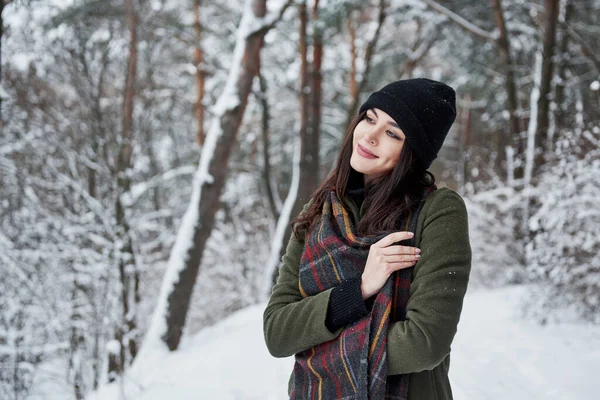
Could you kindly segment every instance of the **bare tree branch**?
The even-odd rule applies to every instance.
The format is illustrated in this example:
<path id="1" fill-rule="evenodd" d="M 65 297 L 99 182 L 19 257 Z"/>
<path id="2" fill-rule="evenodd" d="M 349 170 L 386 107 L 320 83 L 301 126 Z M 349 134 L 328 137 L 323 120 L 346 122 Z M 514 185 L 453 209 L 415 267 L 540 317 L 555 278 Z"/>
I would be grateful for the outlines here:
<path id="1" fill-rule="evenodd" d="M 563 27 L 571 39 L 578 43 L 582 50 L 582 54 L 591 61 L 595 68 L 598 73 L 600 73 L 600 60 L 596 55 L 597 51 L 594 51 L 569 23 L 564 23 Z"/>
<path id="2" fill-rule="evenodd" d="M 431 8 L 444 15 L 464 29 L 482 38 L 487 40 L 494 41 L 498 40 L 499 36 L 497 32 L 489 32 L 481 28 L 470 22 L 461 16 L 441 5 L 435 1 L 431 0 L 422 0 L 425 4 L 431 7 Z"/>

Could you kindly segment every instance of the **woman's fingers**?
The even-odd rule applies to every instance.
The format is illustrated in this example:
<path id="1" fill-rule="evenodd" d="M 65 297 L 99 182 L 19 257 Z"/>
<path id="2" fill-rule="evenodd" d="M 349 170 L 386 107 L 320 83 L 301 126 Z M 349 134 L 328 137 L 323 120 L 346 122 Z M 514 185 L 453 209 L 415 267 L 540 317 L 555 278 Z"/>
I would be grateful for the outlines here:
<path id="1" fill-rule="evenodd" d="M 388 263 L 387 266 L 388 270 L 390 274 L 393 272 L 403 269 L 411 267 L 415 265 L 415 261 L 411 261 L 409 262 L 396 262 Z"/>
<path id="2" fill-rule="evenodd" d="M 372 245 L 373 246 L 381 248 L 387 247 L 391 245 L 396 242 L 405 240 L 410 238 L 414 236 L 412 232 L 404 231 L 400 231 L 398 232 L 394 232 L 389 234 Z"/>
<path id="3" fill-rule="evenodd" d="M 399 262 L 417 261 L 420 259 L 420 255 L 416 254 L 407 254 L 397 255 L 398 254 L 394 255 L 384 256 L 383 259 L 386 263 Z"/>
<path id="4" fill-rule="evenodd" d="M 419 258 L 420 249 L 411 246 L 393 245 L 395 243 L 409 238 L 413 235 L 409 232 L 404 231 L 392 233 L 386 236 L 379 241 L 371 245 L 363 273 L 361 277 L 361 290 L 363 299 L 369 298 L 380 290 L 393 272 L 401 269 L 410 267 L 415 265 Z"/>
<path id="5" fill-rule="evenodd" d="M 420 254 L 421 250 L 417 247 L 407 246 L 396 245 L 394 246 L 389 246 L 381 249 L 381 254 L 388 256 L 388 255 L 405 254 Z"/>

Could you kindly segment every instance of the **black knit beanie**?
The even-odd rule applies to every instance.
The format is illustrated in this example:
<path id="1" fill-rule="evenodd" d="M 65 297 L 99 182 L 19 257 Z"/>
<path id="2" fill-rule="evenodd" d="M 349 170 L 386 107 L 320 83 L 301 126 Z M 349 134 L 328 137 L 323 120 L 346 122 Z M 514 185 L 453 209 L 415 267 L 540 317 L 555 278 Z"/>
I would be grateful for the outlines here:
<path id="1" fill-rule="evenodd" d="M 424 78 L 401 80 L 388 84 L 379 90 L 371 94 L 367 100 L 361 107 L 359 113 L 372 108 L 380 109 L 391 116 L 406 136 L 406 140 L 423 166 L 427 169 L 435 159 L 456 116 L 455 97 L 455 90 L 444 83 Z"/>

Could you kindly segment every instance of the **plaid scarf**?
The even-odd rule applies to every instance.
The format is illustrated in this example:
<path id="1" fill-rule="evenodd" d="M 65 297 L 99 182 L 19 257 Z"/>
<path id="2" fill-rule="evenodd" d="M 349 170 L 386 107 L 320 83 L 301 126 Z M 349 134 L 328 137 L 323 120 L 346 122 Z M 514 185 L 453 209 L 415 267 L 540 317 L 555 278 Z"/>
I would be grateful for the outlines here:
<path id="1" fill-rule="evenodd" d="M 293 375 L 293 385 L 290 395 L 290 399 L 340 399 L 375 400 L 384 399 L 407 400 L 409 374 L 387 376 L 387 329 L 391 322 L 405 320 L 413 267 L 396 271 L 376 296 L 371 310 L 368 315 L 345 327 L 339 337 L 296 354 Z M 304 251 L 301 258 L 299 272 L 299 286 L 302 297 L 309 297 L 338 285 L 342 280 L 361 276 L 371 245 L 383 238 L 386 234 L 375 237 L 356 237 L 354 222 L 333 189 L 323 205 L 321 221 L 307 232 Z M 424 199 L 405 221 L 404 230 L 415 232 L 419 212 L 423 204 Z M 402 244 L 414 246 L 414 238 Z M 424 198 L 435 189 L 435 185 L 426 192 Z"/>

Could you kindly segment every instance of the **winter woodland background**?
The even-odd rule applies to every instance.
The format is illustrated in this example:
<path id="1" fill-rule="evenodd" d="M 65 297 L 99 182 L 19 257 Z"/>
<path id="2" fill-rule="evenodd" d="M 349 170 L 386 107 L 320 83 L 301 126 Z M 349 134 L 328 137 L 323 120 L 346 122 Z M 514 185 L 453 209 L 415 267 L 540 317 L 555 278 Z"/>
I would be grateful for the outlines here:
<path id="1" fill-rule="evenodd" d="M 350 119 L 369 93 L 396 79 L 425 76 L 447 82 L 457 89 L 458 116 L 442 153 L 431 169 L 440 185 L 456 189 L 467 201 L 474 258 L 470 292 L 526 286 L 528 295 L 514 305 L 524 320 L 547 325 L 570 322 L 596 330 L 600 315 L 600 0 L 311 0 L 0 0 L 0 132 L 0 399 L 29 399 L 41 374 L 61 383 L 55 398 L 79 399 L 137 366 L 157 364 L 184 341 L 243 308 L 265 302 L 289 233 L 288 223 L 331 168 Z"/>

